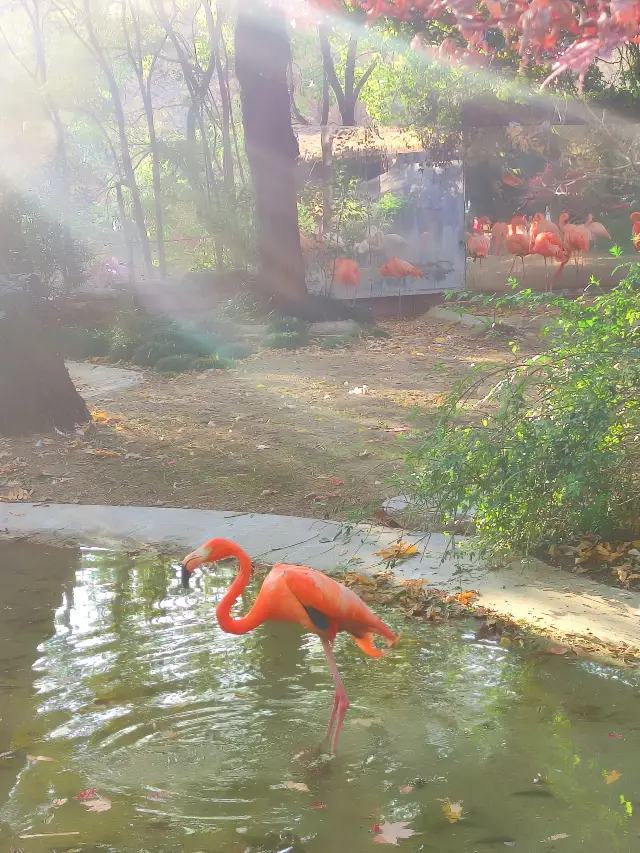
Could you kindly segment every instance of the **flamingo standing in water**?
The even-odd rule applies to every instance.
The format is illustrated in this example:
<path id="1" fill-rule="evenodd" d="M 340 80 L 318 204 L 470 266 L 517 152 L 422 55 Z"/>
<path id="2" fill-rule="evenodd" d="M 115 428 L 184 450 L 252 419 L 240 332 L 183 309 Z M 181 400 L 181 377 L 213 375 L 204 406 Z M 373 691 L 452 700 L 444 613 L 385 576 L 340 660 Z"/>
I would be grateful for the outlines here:
<path id="1" fill-rule="evenodd" d="M 294 622 L 320 637 L 336 687 L 333 705 L 325 740 L 331 739 L 331 751 L 335 753 L 340 733 L 349 703 L 332 650 L 336 635 L 342 631 L 349 633 L 356 644 L 370 657 L 381 657 L 384 653 L 374 646 L 372 634 L 382 636 L 390 647 L 399 640 L 384 623 L 376 617 L 354 592 L 319 571 L 304 566 L 276 564 L 266 577 L 251 609 L 246 616 L 238 618 L 231 617 L 231 608 L 248 585 L 252 572 L 251 559 L 237 543 L 221 538 L 213 538 L 185 557 L 181 565 L 183 586 L 188 587 L 191 573 L 203 563 L 212 563 L 234 556 L 239 562 L 239 573 L 216 609 L 216 617 L 222 630 L 235 635 L 246 634 L 267 621 Z"/>

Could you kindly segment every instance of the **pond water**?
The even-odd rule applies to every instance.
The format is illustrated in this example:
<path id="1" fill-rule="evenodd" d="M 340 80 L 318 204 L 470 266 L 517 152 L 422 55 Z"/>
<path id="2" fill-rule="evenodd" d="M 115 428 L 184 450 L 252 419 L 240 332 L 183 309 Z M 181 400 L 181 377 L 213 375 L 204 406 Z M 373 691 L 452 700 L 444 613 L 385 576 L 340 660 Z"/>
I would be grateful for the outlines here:
<path id="1" fill-rule="evenodd" d="M 242 638 L 223 634 L 216 625 L 214 606 L 233 576 L 233 565 L 224 566 L 186 593 L 170 563 L 145 556 L 131 557 L 88 548 L 75 551 L 3 543 L 0 554 L 0 850 L 31 853 L 112 851 L 116 853 L 374 853 L 374 825 L 403 820 L 417 834 L 398 843 L 404 850 L 455 853 L 465 851 L 638 851 L 640 842 L 640 709 L 637 674 L 580 659 L 569 660 L 475 641 L 475 621 L 455 626 L 404 625 L 397 613 L 381 614 L 403 637 L 384 660 L 368 660 L 347 638 L 339 638 L 335 651 L 351 701 L 337 759 L 315 759 L 308 752 L 322 740 L 334 690 L 319 641 L 290 626 L 267 625 Z M 93 812 L 77 794 L 91 788 L 111 804 L 109 811 Z M 442 810 L 447 801 L 462 804 L 464 819 L 451 824 Z M 22 840 L 20 835 L 79 833 Z M 303 783 L 309 791 L 290 789 L 286 782 Z"/>

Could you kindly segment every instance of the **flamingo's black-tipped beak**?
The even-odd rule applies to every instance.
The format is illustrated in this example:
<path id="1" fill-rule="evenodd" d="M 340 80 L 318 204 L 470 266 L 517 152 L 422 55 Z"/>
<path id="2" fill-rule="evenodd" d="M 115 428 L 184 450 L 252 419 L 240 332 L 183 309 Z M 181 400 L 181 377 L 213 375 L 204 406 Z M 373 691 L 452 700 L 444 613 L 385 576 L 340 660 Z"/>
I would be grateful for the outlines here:
<path id="1" fill-rule="evenodd" d="M 181 577 L 182 587 L 186 589 L 189 588 L 189 584 L 190 574 L 191 574 L 184 563 L 181 563 Z"/>

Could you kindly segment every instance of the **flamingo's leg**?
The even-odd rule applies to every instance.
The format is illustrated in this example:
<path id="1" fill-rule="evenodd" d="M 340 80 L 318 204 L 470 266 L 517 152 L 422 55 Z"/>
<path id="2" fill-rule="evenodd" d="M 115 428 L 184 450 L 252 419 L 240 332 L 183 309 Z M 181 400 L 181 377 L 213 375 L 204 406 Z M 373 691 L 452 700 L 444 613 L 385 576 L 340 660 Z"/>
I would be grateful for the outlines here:
<path id="1" fill-rule="evenodd" d="M 335 721 L 338 710 L 339 698 L 337 690 L 334 695 L 333 706 L 326 732 L 325 736 L 325 740 L 329 740 L 333 731 Z"/>
<path id="2" fill-rule="evenodd" d="M 334 699 L 334 706 L 330 720 L 327 735 L 328 737 L 335 719 L 335 730 L 331 744 L 331 752 L 336 753 L 338 740 L 345 716 L 350 704 L 339 673 L 332 649 L 331 643 L 323 638 L 322 642 L 332 676 L 336 685 L 336 689 Z"/>

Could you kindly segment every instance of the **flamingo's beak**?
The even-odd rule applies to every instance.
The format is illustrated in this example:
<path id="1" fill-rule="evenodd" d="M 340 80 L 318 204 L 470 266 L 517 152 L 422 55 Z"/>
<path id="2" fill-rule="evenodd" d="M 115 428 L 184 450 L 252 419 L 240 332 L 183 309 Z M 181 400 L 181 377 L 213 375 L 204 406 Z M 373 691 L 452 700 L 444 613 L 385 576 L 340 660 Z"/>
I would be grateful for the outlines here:
<path id="1" fill-rule="evenodd" d="M 191 574 L 187 567 L 185 563 L 180 563 L 181 571 L 181 577 L 182 587 L 186 589 L 189 588 L 189 580 Z"/>

